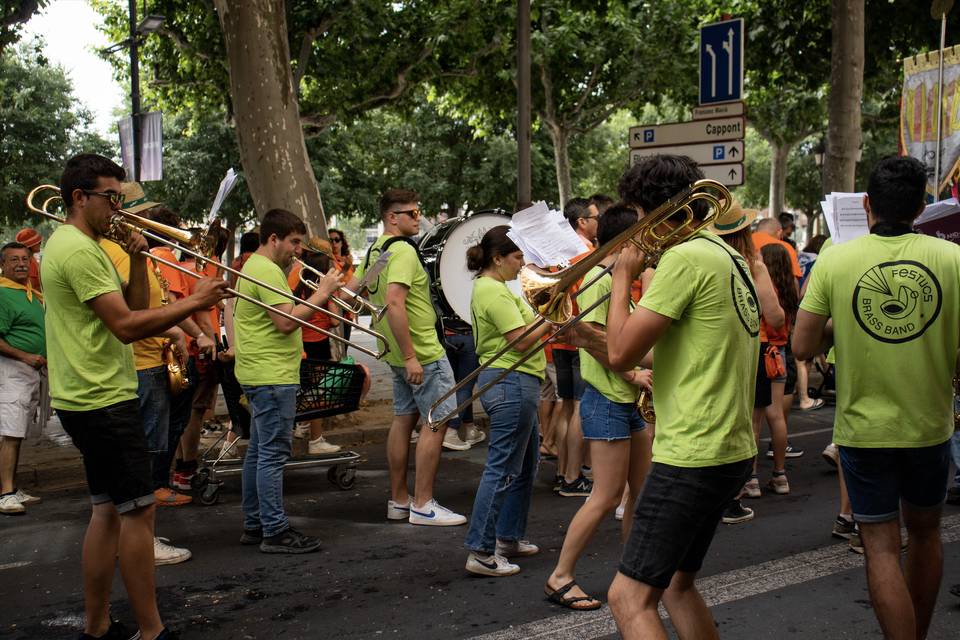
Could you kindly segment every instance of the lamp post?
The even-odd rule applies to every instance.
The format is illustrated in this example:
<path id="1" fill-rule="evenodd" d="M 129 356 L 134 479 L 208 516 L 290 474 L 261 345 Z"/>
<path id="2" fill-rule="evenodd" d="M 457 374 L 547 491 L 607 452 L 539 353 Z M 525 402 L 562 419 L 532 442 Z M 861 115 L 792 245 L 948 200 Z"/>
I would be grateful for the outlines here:
<path id="1" fill-rule="evenodd" d="M 137 13 L 136 0 L 129 0 L 129 34 L 128 38 L 105 49 L 103 53 L 113 53 L 129 47 L 130 59 L 131 97 L 131 115 L 133 146 L 133 174 L 130 178 L 135 181 L 139 180 L 141 160 L 142 155 L 140 129 L 140 101 L 139 78 L 139 46 L 145 36 L 156 31 L 161 27 L 165 20 L 164 16 L 147 14 L 141 22 L 137 23 Z M 144 2 L 144 13 L 146 13 L 146 2 Z"/>

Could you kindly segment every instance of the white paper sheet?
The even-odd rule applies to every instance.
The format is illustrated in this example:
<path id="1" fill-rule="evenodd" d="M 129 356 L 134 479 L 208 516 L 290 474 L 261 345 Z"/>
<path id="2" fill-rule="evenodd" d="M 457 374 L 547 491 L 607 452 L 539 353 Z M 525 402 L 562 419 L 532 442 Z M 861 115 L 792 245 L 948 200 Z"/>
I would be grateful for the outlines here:
<path id="1" fill-rule="evenodd" d="M 834 240 L 834 244 L 846 242 L 869 233 L 866 211 L 863 206 L 863 193 L 833 193 L 833 211 L 838 237 Z"/>
<path id="2" fill-rule="evenodd" d="M 949 199 L 927 205 L 922 213 L 916 218 L 914 225 L 921 224 L 952 215 L 960 212 L 960 204 L 956 198 Z"/>
<path id="3" fill-rule="evenodd" d="M 560 212 L 549 209 L 544 201 L 538 201 L 532 206 L 513 215 L 508 235 L 524 254 L 525 261 L 543 268 L 554 266 L 565 266 L 574 257 L 584 252 L 585 248 L 582 241 Z"/>
<path id="4" fill-rule="evenodd" d="M 235 172 L 233 168 L 229 168 L 223 180 L 221 181 L 218 192 L 210 211 L 207 221 L 208 226 L 213 223 L 225 199 L 233 189 L 239 177 Z"/>

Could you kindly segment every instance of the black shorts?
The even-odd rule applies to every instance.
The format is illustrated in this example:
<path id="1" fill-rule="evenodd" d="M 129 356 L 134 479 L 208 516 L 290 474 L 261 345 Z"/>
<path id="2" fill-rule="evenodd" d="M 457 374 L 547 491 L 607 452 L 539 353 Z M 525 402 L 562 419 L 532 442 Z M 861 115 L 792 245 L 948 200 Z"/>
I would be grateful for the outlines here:
<path id="1" fill-rule="evenodd" d="M 676 570 L 694 574 L 700 569 L 726 505 L 738 495 L 751 473 L 753 458 L 714 467 L 686 468 L 654 463 L 636 506 L 630 536 L 625 546 L 618 572 L 658 589 L 667 589 Z"/>
<path id="2" fill-rule="evenodd" d="M 91 411 L 70 411 L 58 409 L 57 414 L 64 428 L 82 454 L 92 504 L 112 502 L 120 514 L 153 504 L 154 500 L 151 465 L 137 399 L 133 399 Z"/>
<path id="3" fill-rule="evenodd" d="M 784 393 L 786 395 L 792 395 L 796 392 L 797 374 L 797 367 L 796 360 L 790 348 L 789 341 L 785 346 L 785 359 L 786 377 Z"/>
<path id="4" fill-rule="evenodd" d="M 759 360 L 756 375 L 754 408 L 764 408 L 772 404 L 772 384 L 770 378 L 767 377 L 764 356 L 768 343 L 760 343 Z"/>
<path id="5" fill-rule="evenodd" d="M 553 355 L 557 378 L 557 396 L 561 399 L 569 399 L 580 400 L 584 392 L 585 386 L 580 373 L 580 358 L 578 350 L 553 349 Z"/>
<path id="6" fill-rule="evenodd" d="M 308 359 L 315 360 L 332 360 L 330 341 L 329 338 L 324 340 L 313 342 L 303 341 L 303 347 Z"/>

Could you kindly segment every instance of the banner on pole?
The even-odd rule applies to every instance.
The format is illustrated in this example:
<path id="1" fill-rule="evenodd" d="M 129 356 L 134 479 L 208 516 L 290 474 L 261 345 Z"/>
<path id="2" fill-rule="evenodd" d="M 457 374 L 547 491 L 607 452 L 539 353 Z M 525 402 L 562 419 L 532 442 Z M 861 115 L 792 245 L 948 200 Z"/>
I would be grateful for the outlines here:
<path id="1" fill-rule="evenodd" d="M 145 181 L 162 180 L 162 112 L 140 113 L 140 146 L 141 152 L 139 181 Z M 122 163 L 129 179 L 133 179 L 135 175 L 134 167 L 133 118 L 129 116 L 118 121 Z"/>
<path id="2" fill-rule="evenodd" d="M 931 173 L 927 187 L 930 193 L 938 193 L 947 187 L 960 165 L 960 47 L 955 46 L 943 50 L 944 56 L 943 119 L 941 129 L 941 153 L 940 174 L 934 182 L 933 172 L 935 164 L 937 144 L 937 120 L 939 93 L 939 51 L 934 51 L 920 54 L 904 60 L 904 80 L 901 103 L 900 120 L 900 153 L 919 159 L 929 167 Z"/>

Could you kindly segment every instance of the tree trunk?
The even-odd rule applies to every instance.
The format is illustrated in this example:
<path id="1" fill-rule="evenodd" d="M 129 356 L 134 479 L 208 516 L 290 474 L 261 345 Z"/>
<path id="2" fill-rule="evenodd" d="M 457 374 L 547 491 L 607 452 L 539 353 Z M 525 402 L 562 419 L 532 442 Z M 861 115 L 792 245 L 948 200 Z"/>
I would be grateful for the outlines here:
<path id="1" fill-rule="evenodd" d="M 326 226 L 319 188 L 308 156 L 300 121 L 299 107 L 291 68 L 284 0 L 214 0 L 224 36 L 229 66 L 231 99 L 244 174 L 259 217 L 274 208 L 286 209 L 301 217 L 307 225 L 309 234 L 326 236 Z"/>
<path id="2" fill-rule="evenodd" d="M 863 86 L 864 54 L 864 0 L 832 0 L 832 55 L 829 106 L 829 120 L 824 169 L 824 187 L 826 192 L 852 192 L 854 188 L 857 157 L 861 144 L 861 102 Z"/>
<path id="3" fill-rule="evenodd" d="M 783 210 L 785 195 L 788 159 L 792 144 L 787 143 L 779 144 L 769 141 L 772 153 L 769 192 L 769 210 L 771 217 L 777 218 Z"/>
<path id="4" fill-rule="evenodd" d="M 555 165 L 559 195 L 559 202 L 561 210 L 571 197 L 571 182 L 568 149 L 570 132 L 561 127 L 548 124 L 548 130 L 553 144 L 555 160 Z"/>

